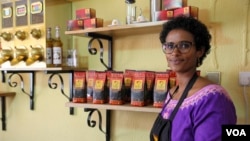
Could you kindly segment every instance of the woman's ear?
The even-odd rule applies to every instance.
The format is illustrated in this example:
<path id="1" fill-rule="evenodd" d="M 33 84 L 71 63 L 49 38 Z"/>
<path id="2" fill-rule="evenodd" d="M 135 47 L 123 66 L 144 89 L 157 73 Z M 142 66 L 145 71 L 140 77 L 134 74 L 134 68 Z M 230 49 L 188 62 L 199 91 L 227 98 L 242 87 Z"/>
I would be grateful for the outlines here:
<path id="1" fill-rule="evenodd" d="M 203 57 L 204 51 L 205 53 L 205 48 L 203 47 L 199 50 L 197 50 L 197 56 L 199 59 L 202 55 Z"/>

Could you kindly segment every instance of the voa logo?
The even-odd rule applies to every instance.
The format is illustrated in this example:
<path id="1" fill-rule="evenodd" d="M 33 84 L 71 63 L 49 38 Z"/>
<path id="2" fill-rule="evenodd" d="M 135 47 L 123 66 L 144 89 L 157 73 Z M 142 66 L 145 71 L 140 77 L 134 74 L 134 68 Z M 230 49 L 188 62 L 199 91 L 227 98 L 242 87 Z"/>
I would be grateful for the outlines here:
<path id="1" fill-rule="evenodd" d="M 228 136 L 246 136 L 246 133 L 244 129 L 226 129 L 226 132 Z"/>

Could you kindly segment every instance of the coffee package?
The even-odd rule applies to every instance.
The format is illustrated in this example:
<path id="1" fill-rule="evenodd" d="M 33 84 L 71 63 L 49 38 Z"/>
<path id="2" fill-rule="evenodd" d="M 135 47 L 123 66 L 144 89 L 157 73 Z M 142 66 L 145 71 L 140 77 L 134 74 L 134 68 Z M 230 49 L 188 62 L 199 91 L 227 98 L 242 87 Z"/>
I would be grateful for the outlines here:
<path id="1" fill-rule="evenodd" d="M 153 71 L 146 71 L 146 91 L 145 95 L 146 99 L 146 105 L 154 103 L 153 102 L 153 94 L 154 88 L 155 72 Z"/>
<path id="2" fill-rule="evenodd" d="M 126 102 L 130 102 L 131 100 L 131 90 L 132 84 L 133 74 L 135 71 L 136 70 L 132 70 L 126 69 L 124 73 L 124 78 L 125 92 L 125 100 Z"/>
<path id="3" fill-rule="evenodd" d="M 72 101 L 75 103 L 86 103 L 87 101 L 87 89 L 86 76 L 86 72 L 84 71 L 78 71 L 73 73 L 74 80 L 73 91 L 73 97 Z"/>
<path id="4" fill-rule="evenodd" d="M 93 99 L 93 88 L 96 75 L 95 77 L 96 73 L 96 71 L 92 70 L 88 70 L 87 73 L 87 78 L 86 76 L 87 80 L 87 102 L 88 102 L 92 103 Z"/>
<path id="5" fill-rule="evenodd" d="M 153 106 L 159 108 L 161 108 L 163 106 L 167 93 L 169 89 L 169 73 L 167 72 L 156 72 L 155 75 L 154 93 L 153 96 Z"/>
<path id="6" fill-rule="evenodd" d="M 146 98 L 145 94 L 146 90 L 146 72 L 144 71 L 135 71 L 133 74 L 132 84 L 131 91 L 131 105 L 136 106 L 145 106 L 145 102 Z"/>
<path id="7" fill-rule="evenodd" d="M 98 71 L 96 71 L 95 76 L 96 76 L 94 81 L 93 92 L 93 103 L 96 104 L 103 104 L 107 102 L 107 79 L 106 72 Z"/>
<path id="8" fill-rule="evenodd" d="M 125 103 L 125 98 L 124 91 L 125 93 L 124 89 L 125 90 L 123 78 L 123 72 L 112 72 L 109 79 L 110 80 L 109 93 L 109 104 L 116 105 L 120 105 Z"/>

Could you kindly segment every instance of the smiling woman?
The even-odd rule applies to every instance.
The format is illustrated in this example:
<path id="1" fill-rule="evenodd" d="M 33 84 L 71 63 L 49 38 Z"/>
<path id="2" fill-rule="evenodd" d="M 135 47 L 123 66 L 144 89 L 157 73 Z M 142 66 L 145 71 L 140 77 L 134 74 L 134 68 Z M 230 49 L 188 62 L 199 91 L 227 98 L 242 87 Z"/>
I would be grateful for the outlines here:
<path id="1" fill-rule="evenodd" d="M 176 73 L 176 80 L 178 84 L 167 92 L 167 97 L 161 112 L 158 116 L 151 130 L 150 139 L 152 141 L 221 141 L 222 133 L 221 127 L 225 124 L 236 124 L 237 119 L 234 105 L 227 91 L 221 86 L 213 83 L 203 77 L 197 75 L 197 69 L 202 63 L 204 59 L 210 51 L 211 46 L 210 45 L 211 36 L 205 25 L 196 19 L 191 17 L 180 16 L 164 24 L 162 31 L 160 34 L 160 40 L 162 44 L 162 48 L 167 60 L 169 68 Z"/>

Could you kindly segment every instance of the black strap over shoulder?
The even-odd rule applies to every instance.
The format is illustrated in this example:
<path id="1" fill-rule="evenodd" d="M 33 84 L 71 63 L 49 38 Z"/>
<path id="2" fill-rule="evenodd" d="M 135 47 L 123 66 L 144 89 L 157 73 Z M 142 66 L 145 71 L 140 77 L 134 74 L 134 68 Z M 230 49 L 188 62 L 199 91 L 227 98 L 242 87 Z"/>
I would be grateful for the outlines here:
<path id="1" fill-rule="evenodd" d="M 175 116 L 179 108 L 186 97 L 187 97 L 188 93 L 188 92 L 192 87 L 198 77 L 196 73 L 195 73 L 187 85 L 182 95 L 175 108 L 171 114 L 169 118 L 170 120 L 174 120 L 173 119 Z"/>
<path id="2" fill-rule="evenodd" d="M 170 119 L 165 119 L 160 115 L 162 114 L 158 114 L 158 116 L 154 123 L 154 124 L 151 130 L 150 137 L 150 141 L 171 141 L 171 135 L 172 125 L 172 121 L 174 118 L 179 108 L 186 97 L 187 97 L 188 93 L 188 92 L 192 87 L 198 77 L 199 76 L 195 73 L 191 79 L 188 83 L 182 95 L 175 108 L 171 114 L 169 118 Z M 163 109 L 167 105 L 168 101 L 164 106 Z"/>

